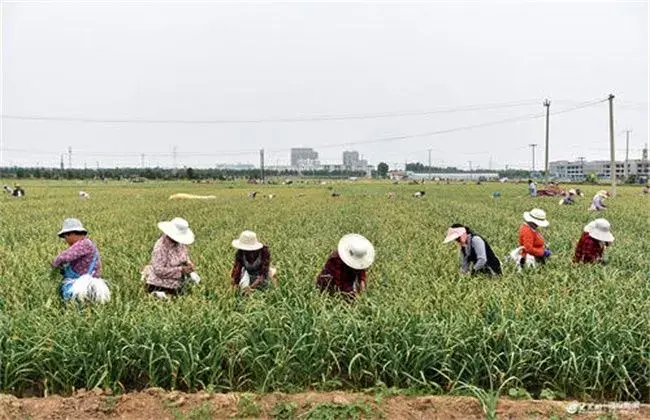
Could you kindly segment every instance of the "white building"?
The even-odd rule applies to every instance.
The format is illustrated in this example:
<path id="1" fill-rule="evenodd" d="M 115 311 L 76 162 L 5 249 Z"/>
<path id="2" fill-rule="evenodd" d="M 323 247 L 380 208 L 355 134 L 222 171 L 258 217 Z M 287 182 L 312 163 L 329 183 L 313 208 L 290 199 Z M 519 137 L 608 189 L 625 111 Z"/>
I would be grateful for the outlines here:
<path id="1" fill-rule="evenodd" d="M 611 178 L 611 165 L 610 161 L 601 160 L 597 161 L 555 161 L 549 163 L 549 172 L 554 177 L 579 181 L 586 179 L 588 175 L 593 174 L 601 178 Z M 650 163 L 648 159 L 647 149 L 644 149 L 641 159 L 628 160 L 627 171 L 628 175 L 647 176 L 650 174 Z M 616 177 L 622 180 L 625 176 L 625 161 L 616 161 Z"/>

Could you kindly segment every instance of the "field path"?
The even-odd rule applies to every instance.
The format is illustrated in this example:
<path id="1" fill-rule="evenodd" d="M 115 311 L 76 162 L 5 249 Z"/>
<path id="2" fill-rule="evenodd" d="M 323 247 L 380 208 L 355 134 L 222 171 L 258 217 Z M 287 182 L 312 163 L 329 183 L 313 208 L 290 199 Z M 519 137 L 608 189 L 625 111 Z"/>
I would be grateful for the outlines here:
<path id="1" fill-rule="evenodd" d="M 342 418 L 431 419 L 485 419 L 480 405 L 476 399 L 468 397 L 442 396 L 381 396 L 360 393 L 332 392 L 312 392 L 293 394 L 274 393 L 261 395 L 232 393 L 224 394 L 166 392 L 160 389 L 153 388 L 142 392 L 113 396 L 98 390 L 87 392 L 83 390 L 70 397 L 53 396 L 45 398 L 18 398 L 7 395 L 0 395 L 0 419 L 140 419 L 144 420 L 232 418 L 307 418 L 311 419 Z M 570 403 L 551 401 L 517 401 L 501 399 L 497 411 L 498 418 L 519 419 L 546 419 L 550 418 L 577 419 L 613 418 L 622 419 L 650 419 L 650 405 L 645 404 L 631 411 L 616 411 L 613 417 L 607 417 L 607 413 L 594 411 L 570 416 L 566 410 Z"/>

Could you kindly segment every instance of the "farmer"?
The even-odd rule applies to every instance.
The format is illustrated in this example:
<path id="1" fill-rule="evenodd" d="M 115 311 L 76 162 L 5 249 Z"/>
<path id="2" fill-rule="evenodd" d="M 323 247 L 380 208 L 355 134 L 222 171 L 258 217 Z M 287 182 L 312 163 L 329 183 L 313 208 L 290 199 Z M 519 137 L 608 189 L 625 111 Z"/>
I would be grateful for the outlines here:
<path id="1" fill-rule="evenodd" d="M 166 299 L 168 295 L 174 296 L 180 294 L 187 279 L 191 274 L 194 281 L 198 278 L 194 272 L 195 268 L 189 257 L 188 246 L 194 242 L 195 237 L 186 220 L 181 218 L 175 218 L 170 221 L 165 221 L 158 223 L 158 227 L 163 233 L 154 246 L 150 265 L 145 266 L 142 272 L 142 278 L 145 282 L 147 292 L 153 294 L 160 299 Z"/>
<path id="2" fill-rule="evenodd" d="M 571 205 L 575 204 L 575 198 L 577 194 L 576 190 L 574 189 L 570 189 L 565 197 L 561 200 L 559 204 L 562 205 Z"/>
<path id="3" fill-rule="evenodd" d="M 573 261 L 576 263 L 587 263 L 598 262 L 604 264 L 606 263 L 603 257 L 604 251 L 615 239 L 611 232 L 611 224 L 605 219 L 599 218 L 586 225 L 580 238 L 577 244 Z"/>
<path id="4" fill-rule="evenodd" d="M 245 295 L 255 290 L 265 290 L 269 288 L 271 281 L 275 283 L 274 279 L 275 269 L 269 265 L 271 258 L 268 246 L 259 242 L 256 233 L 251 231 L 246 230 L 241 233 L 238 239 L 232 240 L 232 246 L 237 249 L 235 255 L 235 259 L 231 273 L 231 278 L 233 287 L 239 287 Z"/>
<path id="5" fill-rule="evenodd" d="M 500 261 L 493 251 L 490 246 L 482 237 L 477 235 L 473 232 L 468 227 L 461 224 L 454 224 L 447 230 L 447 235 L 443 243 L 446 244 L 455 241 L 458 243 L 460 250 L 460 269 L 462 274 L 479 274 L 500 275 L 502 271 Z"/>
<path id="6" fill-rule="evenodd" d="M 326 291 L 332 294 L 337 293 L 341 293 L 349 297 L 353 297 L 366 289 L 366 271 L 373 263 L 375 256 L 375 250 L 372 244 L 364 237 L 358 234 L 347 234 L 340 239 L 337 249 L 329 257 L 317 278 L 316 283 L 322 293 Z"/>
<path id="7" fill-rule="evenodd" d="M 20 197 L 25 196 L 25 191 L 21 187 L 19 184 L 16 184 L 12 192 L 12 196 L 16 197 Z"/>
<path id="8" fill-rule="evenodd" d="M 525 222 L 521 227 L 519 231 L 519 245 L 522 247 L 521 252 L 522 262 L 529 255 L 533 256 L 537 262 L 545 263 L 548 258 L 552 255 L 551 251 L 545 247 L 545 242 L 543 237 L 538 230 L 539 227 L 546 227 L 550 225 L 546 218 L 546 213 L 542 210 L 537 208 L 524 213 L 523 217 Z"/>
<path id="9" fill-rule="evenodd" d="M 76 298 L 83 299 L 87 298 L 104 303 L 110 299 L 110 292 L 104 280 L 100 279 L 102 263 L 98 249 L 94 242 L 87 238 L 87 232 L 79 219 L 69 218 L 64 220 L 62 228 L 56 235 L 65 240 L 69 248 L 58 255 L 51 263 L 52 267 L 61 270 L 64 277 L 60 290 L 61 296 L 65 302 Z"/>
<path id="10" fill-rule="evenodd" d="M 605 190 L 601 190 L 593 197 L 591 206 L 589 208 L 590 211 L 603 211 L 607 209 L 607 207 L 605 204 L 605 199 L 611 195 Z"/>
<path id="11" fill-rule="evenodd" d="M 532 180 L 528 180 L 528 188 L 530 197 L 536 197 L 537 193 L 537 189 L 536 185 Z"/>

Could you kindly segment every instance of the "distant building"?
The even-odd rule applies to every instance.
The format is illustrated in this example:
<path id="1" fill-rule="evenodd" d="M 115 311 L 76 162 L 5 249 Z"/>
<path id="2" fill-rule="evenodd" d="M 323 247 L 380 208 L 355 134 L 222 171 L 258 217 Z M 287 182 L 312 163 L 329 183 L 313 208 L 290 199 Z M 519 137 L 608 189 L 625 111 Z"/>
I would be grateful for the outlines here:
<path id="1" fill-rule="evenodd" d="M 611 178 L 611 163 L 609 160 L 589 161 L 555 161 L 549 163 L 549 171 L 551 175 L 558 178 L 567 179 L 575 181 L 581 181 L 586 179 L 588 175 L 593 174 L 601 178 Z M 644 149 L 641 159 L 628 160 L 628 175 L 645 176 L 650 175 L 650 163 L 648 159 L 647 149 Z M 625 175 L 625 161 L 617 161 L 615 171 L 617 178 L 623 179 Z"/>
<path id="2" fill-rule="evenodd" d="M 251 164 L 243 163 L 238 163 L 234 164 L 217 164 L 215 165 L 215 169 L 226 170 L 250 170 L 255 169 L 255 166 Z"/>
<path id="3" fill-rule="evenodd" d="M 343 153 L 343 157 L 342 161 L 344 166 L 351 167 L 355 167 L 359 165 L 359 152 L 355 151 L 344 151 Z"/>
<path id="4" fill-rule="evenodd" d="M 318 152 L 311 148 L 292 148 L 290 153 L 291 165 L 293 168 L 300 169 L 316 169 L 319 165 L 318 156 Z"/>
<path id="5" fill-rule="evenodd" d="M 408 179 L 419 180 L 436 180 L 434 179 L 444 180 L 495 180 L 499 179 L 498 173 L 477 173 L 473 172 L 469 173 L 462 172 L 454 173 L 416 173 L 409 171 L 406 172 Z"/>

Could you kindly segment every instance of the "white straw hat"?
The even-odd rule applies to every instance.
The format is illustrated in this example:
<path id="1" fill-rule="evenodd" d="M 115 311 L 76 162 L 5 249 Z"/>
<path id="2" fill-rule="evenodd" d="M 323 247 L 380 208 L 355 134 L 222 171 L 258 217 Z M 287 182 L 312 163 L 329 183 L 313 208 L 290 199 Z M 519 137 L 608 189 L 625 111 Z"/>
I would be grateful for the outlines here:
<path id="1" fill-rule="evenodd" d="M 549 222 L 546 219 L 546 214 L 544 210 L 535 208 L 528 212 L 524 212 L 523 217 L 526 222 L 533 223 L 541 227 L 545 227 L 549 226 Z"/>
<path id="2" fill-rule="evenodd" d="M 253 251 L 261 249 L 264 245 L 260 242 L 258 240 L 256 233 L 248 230 L 241 233 L 238 239 L 232 240 L 232 246 L 237 249 L 247 251 Z"/>
<path id="3" fill-rule="evenodd" d="M 357 270 L 364 270 L 371 266 L 374 261 L 375 255 L 375 249 L 368 239 L 358 234 L 347 234 L 340 239 L 338 246 L 338 252 L 339 256 L 347 266 Z"/>
<path id="4" fill-rule="evenodd" d="M 576 195 L 577 193 L 575 189 L 571 189 L 567 192 L 571 195 Z"/>
<path id="5" fill-rule="evenodd" d="M 446 244 L 456 240 L 456 239 L 460 238 L 463 234 L 467 233 L 466 229 L 462 227 L 457 227 L 459 228 L 449 228 L 447 232 L 447 235 L 442 244 Z"/>
<path id="6" fill-rule="evenodd" d="M 597 192 L 596 196 L 606 197 L 610 196 L 609 195 L 608 191 L 604 190 L 601 190 Z"/>
<path id="7" fill-rule="evenodd" d="M 66 233 L 74 232 L 78 232 L 87 233 L 87 230 L 83 226 L 80 220 L 73 218 L 68 218 L 64 220 L 62 228 L 58 233 L 57 236 L 62 237 Z"/>
<path id="8" fill-rule="evenodd" d="M 611 232 L 611 226 L 610 222 L 603 218 L 599 218 L 591 222 L 585 227 L 585 231 L 588 232 L 591 237 L 599 241 L 606 242 L 614 242 L 614 237 Z"/>
<path id="9" fill-rule="evenodd" d="M 189 223 L 185 219 L 176 217 L 170 221 L 159 222 L 158 227 L 162 232 L 173 240 L 184 245 L 189 245 L 193 243 L 195 239 L 194 233 L 192 231 L 189 227 Z"/>

